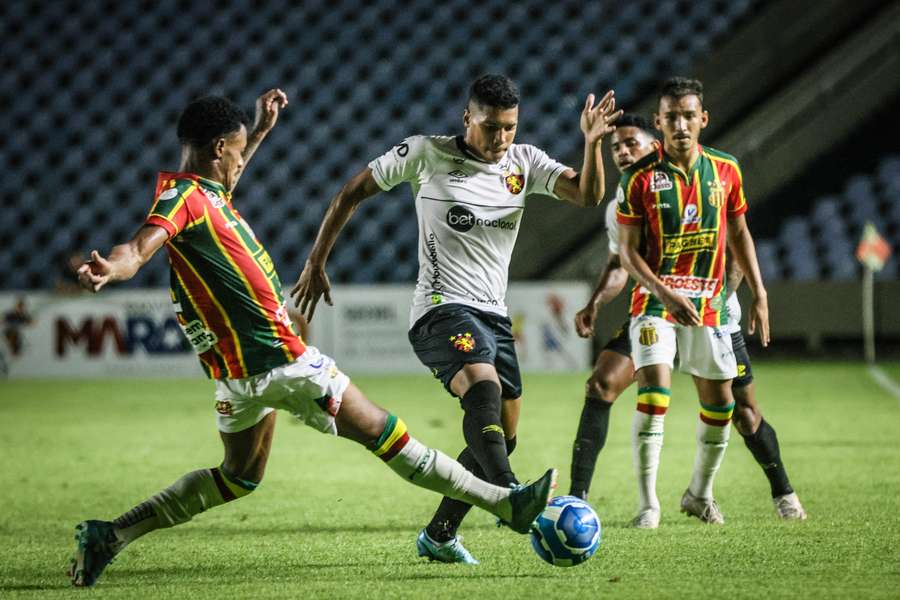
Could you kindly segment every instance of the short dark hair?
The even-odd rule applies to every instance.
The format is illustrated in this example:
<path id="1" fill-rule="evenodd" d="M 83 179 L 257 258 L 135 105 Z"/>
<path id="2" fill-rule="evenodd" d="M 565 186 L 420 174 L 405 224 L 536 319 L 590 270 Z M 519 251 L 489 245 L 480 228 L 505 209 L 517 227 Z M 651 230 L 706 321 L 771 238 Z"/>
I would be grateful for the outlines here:
<path id="1" fill-rule="evenodd" d="M 177 131 L 179 141 L 183 144 L 199 147 L 205 146 L 215 139 L 226 136 L 239 130 L 242 125 L 249 125 L 249 119 L 246 113 L 231 101 L 223 97 L 215 96 L 204 96 L 189 103 L 182 112 L 178 120 Z"/>
<path id="2" fill-rule="evenodd" d="M 703 102 L 703 85 L 699 80 L 685 77 L 675 76 L 665 81 L 658 95 L 658 102 L 664 97 L 668 97 L 676 99 L 690 95 L 696 95 L 702 106 Z"/>
<path id="3" fill-rule="evenodd" d="M 630 127 L 634 127 L 655 138 L 656 134 L 655 130 L 647 119 L 635 113 L 623 113 L 615 123 L 617 128 Z"/>
<path id="4" fill-rule="evenodd" d="M 468 104 L 474 102 L 481 106 L 505 109 L 516 107 L 519 103 L 519 93 L 516 84 L 507 76 L 499 74 L 486 74 L 477 78 L 470 86 Z"/>

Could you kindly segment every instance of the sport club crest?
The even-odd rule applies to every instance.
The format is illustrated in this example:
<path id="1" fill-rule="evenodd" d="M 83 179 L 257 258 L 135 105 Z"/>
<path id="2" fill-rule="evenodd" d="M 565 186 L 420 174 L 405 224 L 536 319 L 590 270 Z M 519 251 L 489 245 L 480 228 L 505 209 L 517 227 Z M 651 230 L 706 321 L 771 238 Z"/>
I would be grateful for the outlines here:
<path id="1" fill-rule="evenodd" d="M 454 335 L 449 338 L 450 342 L 457 351 L 468 353 L 474 350 L 476 344 L 474 338 L 470 332 L 467 332 Z"/>
<path id="2" fill-rule="evenodd" d="M 650 192 L 653 193 L 672 189 L 673 184 L 667 172 L 661 171 L 653 171 L 652 178 L 650 184 Z"/>
<path id="3" fill-rule="evenodd" d="M 652 325 L 645 325 L 640 327 L 639 336 L 639 342 L 645 346 L 651 346 L 658 341 L 658 336 L 656 328 Z"/>
<path id="4" fill-rule="evenodd" d="M 218 413 L 224 416 L 233 416 L 233 404 L 229 401 L 217 401 L 215 408 Z"/>
<path id="5" fill-rule="evenodd" d="M 509 192 L 515 195 L 520 193 L 524 187 L 524 175 L 520 173 L 514 173 L 506 172 L 504 175 L 504 182 Z"/>
<path id="6" fill-rule="evenodd" d="M 712 180 L 707 182 L 709 189 L 708 198 L 709 204 L 716 208 L 719 208 L 725 204 L 725 188 L 721 182 L 717 180 Z"/>

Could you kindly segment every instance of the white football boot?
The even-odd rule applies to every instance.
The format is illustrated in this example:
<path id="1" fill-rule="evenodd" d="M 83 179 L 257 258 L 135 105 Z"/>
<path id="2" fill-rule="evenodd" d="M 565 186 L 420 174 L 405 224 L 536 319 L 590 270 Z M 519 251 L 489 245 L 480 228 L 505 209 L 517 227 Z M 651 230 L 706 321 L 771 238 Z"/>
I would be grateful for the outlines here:
<path id="1" fill-rule="evenodd" d="M 807 515 L 796 493 L 792 493 L 772 498 L 776 511 L 781 519 L 786 520 L 807 520 Z"/>
<path id="2" fill-rule="evenodd" d="M 686 490 L 681 500 L 681 512 L 685 513 L 690 516 L 694 516 L 708 524 L 724 524 L 725 520 L 715 500 L 711 498 L 707 499 L 699 498 L 693 495 L 690 490 Z"/>

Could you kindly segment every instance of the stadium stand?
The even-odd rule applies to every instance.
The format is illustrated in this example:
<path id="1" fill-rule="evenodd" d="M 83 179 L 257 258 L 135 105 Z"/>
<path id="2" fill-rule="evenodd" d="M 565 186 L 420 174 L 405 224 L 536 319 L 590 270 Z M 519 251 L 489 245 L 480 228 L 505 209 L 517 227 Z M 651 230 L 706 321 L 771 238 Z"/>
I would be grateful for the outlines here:
<path id="1" fill-rule="evenodd" d="M 860 268 L 853 254 L 864 224 L 872 222 L 894 248 L 894 255 L 875 277 L 884 280 L 899 278 L 897 255 L 900 251 L 900 203 L 897 199 L 900 194 L 900 154 L 883 158 L 873 174 L 858 174 L 850 177 L 836 195 L 817 198 L 809 215 L 792 217 L 783 223 L 777 238 L 757 241 L 757 251 L 764 278 L 769 281 L 785 279 L 842 281 L 858 279 Z"/>
<path id="2" fill-rule="evenodd" d="M 661 78 L 682 70 L 766 2 L 759 0 L 638 1 L 623 5 L 615 2 L 481 2 L 477 11 L 461 0 L 440 3 L 388 1 L 369 3 L 340 0 L 295 5 L 222 3 L 212 12 L 202 3 L 168 0 L 157 2 L 13 2 L 0 4 L 4 38 L 0 90 L 8 132 L 0 141 L 0 156 L 7 166 L 0 187 L 7 216 L 0 225 L 5 244 L 0 250 L 1 289 L 52 288 L 66 256 L 73 250 L 85 253 L 128 238 L 147 212 L 157 169 L 178 167 L 178 151 L 173 128 L 180 107 L 203 93 L 223 93 L 250 107 L 256 95 L 271 86 L 282 86 L 292 99 L 277 132 L 259 152 L 236 194 L 241 211 L 270 249 L 284 281 L 291 282 L 298 273 L 330 196 L 350 172 L 411 133 L 444 133 L 458 130 L 466 83 L 482 71 L 504 71 L 519 81 L 524 97 L 521 138 L 566 158 L 579 155 L 577 117 L 583 94 L 615 86 L 621 105 L 637 99 Z M 338 243 L 329 268 L 334 282 L 412 282 L 416 268 L 416 223 L 406 190 L 363 206 Z M 166 286 L 165 262 L 157 258 L 128 285 Z"/>

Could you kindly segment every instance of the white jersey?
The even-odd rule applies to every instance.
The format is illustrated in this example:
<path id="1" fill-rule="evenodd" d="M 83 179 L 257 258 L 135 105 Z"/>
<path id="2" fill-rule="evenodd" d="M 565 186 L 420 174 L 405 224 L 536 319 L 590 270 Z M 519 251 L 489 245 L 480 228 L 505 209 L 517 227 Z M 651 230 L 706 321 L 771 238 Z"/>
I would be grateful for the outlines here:
<path id="1" fill-rule="evenodd" d="M 738 297 L 736 292 L 732 292 L 728 298 L 726 303 L 727 311 L 727 318 L 722 326 L 723 332 L 729 334 L 740 332 L 741 328 L 740 323 L 742 312 Z"/>
<path id="2" fill-rule="evenodd" d="M 605 214 L 605 224 L 608 237 L 610 254 L 619 254 L 618 246 L 619 246 L 618 223 L 616 217 L 617 202 L 615 200 L 611 200 L 607 206 Z"/>
<path id="3" fill-rule="evenodd" d="M 404 182 L 410 183 L 414 195 L 418 224 L 418 248 L 419 272 L 410 315 L 410 326 L 435 306 L 448 303 L 462 304 L 506 316 L 505 296 L 507 288 L 509 263 L 521 222 L 526 197 L 532 194 L 554 195 L 553 191 L 557 178 L 567 167 L 534 146 L 513 143 L 498 163 L 481 161 L 468 150 L 461 136 L 412 136 L 368 164 L 376 182 L 385 192 Z"/>

